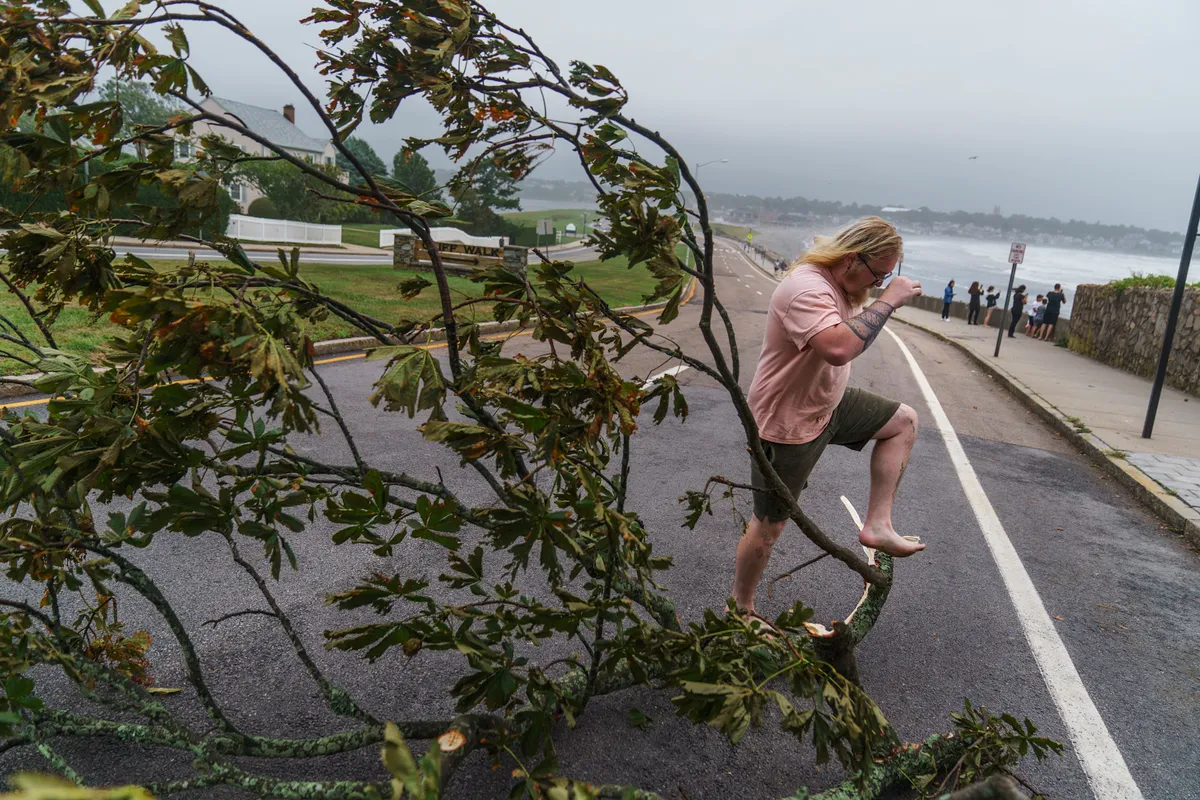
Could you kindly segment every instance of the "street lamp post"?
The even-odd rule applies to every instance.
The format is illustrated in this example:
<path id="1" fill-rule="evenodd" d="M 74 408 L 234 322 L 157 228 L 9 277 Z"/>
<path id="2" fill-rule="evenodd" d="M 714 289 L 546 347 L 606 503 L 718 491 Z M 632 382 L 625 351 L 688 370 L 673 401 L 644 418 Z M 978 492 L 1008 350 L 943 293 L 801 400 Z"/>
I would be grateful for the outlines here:
<path id="1" fill-rule="evenodd" d="M 696 163 L 693 175 L 698 181 L 698 175 L 701 168 L 708 165 L 718 163 L 728 163 L 728 159 L 717 159 L 706 162 Z M 686 246 L 685 251 L 685 267 L 690 267 L 690 260 L 691 248 Z"/>

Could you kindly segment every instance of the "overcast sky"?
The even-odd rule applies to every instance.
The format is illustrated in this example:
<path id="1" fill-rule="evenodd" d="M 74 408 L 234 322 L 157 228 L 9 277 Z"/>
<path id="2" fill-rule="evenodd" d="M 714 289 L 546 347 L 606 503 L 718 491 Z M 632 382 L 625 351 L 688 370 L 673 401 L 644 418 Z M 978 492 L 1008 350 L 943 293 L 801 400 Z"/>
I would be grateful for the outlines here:
<path id="1" fill-rule="evenodd" d="M 1200 3 L 1195 0 L 915 0 L 908 2 L 776 0 L 737 3 L 720 0 L 492 0 L 490 7 L 512 24 L 526 28 L 560 64 L 578 58 L 609 66 L 630 90 L 632 115 L 674 141 L 691 162 L 727 158 L 701 172 L 706 190 L 961 209 L 1020 213 L 1183 230 L 1200 170 Z M 271 108 L 296 103 L 300 127 L 317 135 L 316 117 L 266 61 L 247 52 L 223 32 L 192 29 L 193 61 L 218 95 Z M 301 72 L 314 90 L 324 87 L 315 69 L 316 30 L 296 23 L 312 6 L 311 0 L 255 0 L 226 5 Z M 388 163 L 404 136 L 436 134 L 432 113 L 413 106 L 385 125 L 358 129 Z M 541 177 L 579 179 L 576 165 L 567 157 L 555 157 L 538 172 Z"/>

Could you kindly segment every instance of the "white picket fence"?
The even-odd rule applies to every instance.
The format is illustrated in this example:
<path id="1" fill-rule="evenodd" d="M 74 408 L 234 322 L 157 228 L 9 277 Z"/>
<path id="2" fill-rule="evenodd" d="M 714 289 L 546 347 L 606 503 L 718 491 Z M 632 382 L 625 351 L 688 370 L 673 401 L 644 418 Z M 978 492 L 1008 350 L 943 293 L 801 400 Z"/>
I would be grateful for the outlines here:
<path id="1" fill-rule="evenodd" d="M 342 241 L 342 225 L 322 225 L 289 220 L 278 220 L 233 214 L 229 218 L 227 236 L 244 241 L 279 242 L 301 244 L 328 245 L 340 245 Z"/>
<path id="2" fill-rule="evenodd" d="M 459 229 L 451 227 L 436 227 L 430 229 L 431 237 L 435 242 L 458 242 L 471 245 L 487 247 L 499 247 L 503 245 L 502 237 L 480 237 L 469 235 Z M 395 235 L 413 235 L 409 229 L 400 228 L 380 230 L 379 248 L 393 248 Z"/>

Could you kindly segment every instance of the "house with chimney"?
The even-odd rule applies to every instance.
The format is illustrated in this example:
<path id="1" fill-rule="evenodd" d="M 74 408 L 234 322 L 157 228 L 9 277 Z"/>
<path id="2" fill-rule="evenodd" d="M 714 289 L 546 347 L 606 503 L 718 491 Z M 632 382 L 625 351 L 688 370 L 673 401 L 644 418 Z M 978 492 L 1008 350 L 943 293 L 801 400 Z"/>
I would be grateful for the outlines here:
<path id="1" fill-rule="evenodd" d="M 287 104 L 279 111 L 221 98 L 210 96 L 200 104 L 203 109 L 221 117 L 226 117 L 258 135 L 280 146 L 292 155 L 315 163 L 334 164 L 336 151 L 330 138 L 313 138 L 296 126 L 294 105 Z M 190 139 L 176 137 L 176 158 L 185 161 L 192 157 L 199 138 L 211 134 L 220 136 L 249 154 L 269 156 L 273 153 L 258 142 L 231 128 L 209 120 L 204 120 L 193 125 L 193 135 Z M 254 187 L 240 182 L 228 186 L 231 196 L 238 204 L 242 213 L 246 212 L 253 201 L 263 195 Z"/>

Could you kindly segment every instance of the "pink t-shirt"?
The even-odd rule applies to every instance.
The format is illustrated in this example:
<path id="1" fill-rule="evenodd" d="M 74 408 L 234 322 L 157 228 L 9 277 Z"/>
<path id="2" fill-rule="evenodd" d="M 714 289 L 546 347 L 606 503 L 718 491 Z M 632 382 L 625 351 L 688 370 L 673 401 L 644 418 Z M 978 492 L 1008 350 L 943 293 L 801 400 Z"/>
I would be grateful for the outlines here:
<path id="1" fill-rule="evenodd" d="M 797 444 L 812 441 L 825 429 L 834 410 L 843 397 L 850 373 L 850 365 L 832 366 L 808 345 L 814 335 L 851 317 L 858 312 L 824 267 L 803 263 L 786 276 L 772 294 L 760 360 L 749 392 L 748 401 L 762 438 L 774 443 Z"/>

